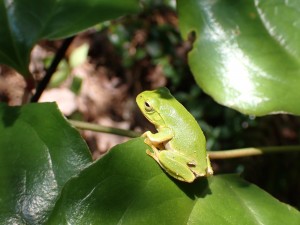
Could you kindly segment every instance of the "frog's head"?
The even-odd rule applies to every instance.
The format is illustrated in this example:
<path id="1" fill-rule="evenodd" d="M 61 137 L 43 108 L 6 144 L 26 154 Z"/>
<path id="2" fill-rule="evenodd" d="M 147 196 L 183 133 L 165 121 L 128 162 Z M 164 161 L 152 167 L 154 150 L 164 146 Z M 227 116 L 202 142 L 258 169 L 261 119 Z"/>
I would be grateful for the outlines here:
<path id="1" fill-rule="evenodd" d="M 164 113 L 164 109 L 163 109 L 166 103 L 167 99 L 172 98 L 172 96 L 167 88 L 158 88 L 157 90 L 149 91 L 145 91 L 141 93 L 136 97 L 136 101 L 140 109 L 146 118 L 153 124 L 157 127 L 163 126 L 165 125 L 163 113 Z"/>

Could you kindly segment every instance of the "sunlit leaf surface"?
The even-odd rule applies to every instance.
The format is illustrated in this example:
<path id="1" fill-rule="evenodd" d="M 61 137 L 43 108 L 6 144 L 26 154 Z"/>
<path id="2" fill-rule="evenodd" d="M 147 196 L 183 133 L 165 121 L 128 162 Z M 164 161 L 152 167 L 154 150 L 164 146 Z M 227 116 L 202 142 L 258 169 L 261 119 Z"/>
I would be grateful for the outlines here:
<path id="1" fill-rule="evenodd" d="M 189 63 L 196 80 L 201 87 L 218 102 L 247 114 L 262 115 L 270 113 L 284 112 L 300 114 L 300 106 L 299 102 L 300 94 L 299 90 L 300 80 L 300 1 L 296 0 L 287 1 L 277 0 L 264 1 L 218 0 L 214 1 L 206 0 L 178 0 L 178 8 L 182 35 L 186 38 L 191 32 L 195 32 L 196 37 L 193 49 L 189 55 Z"/>
<path id="2" fill-rule="evenodd" d="M 59 196 L 64 185 L 71 177 L 77 174 L 91 162 L 91 156 L 87 147 L 77 131 L 69 125 L 54 103 L 30 104 L 20 107 L 9 107 L 2 103 L 0 106 L 0 207 L 0 224 L 42 224 L 47 218 Z"/>
<path id="3" fill-rule="evenodd" d="M 235 175 L 221 175 L 200 179 L 191 184 L 178 181 L 166 175 L 156 162 L 145 153 L 146 145 L 138 138 L 115 147 L 105 156 L 92 165 L 67 184 L 47 224 L 120 224 L 124 225 L 141 224 L 170 224 L 174 225 L 191 224 L 229 224 L 233 225 L 240 224 L 281 224 L 294 224 L 300 220 L 300 212 L 287 205 L 281 203 L 265 192 L 254 185 L 247 182 Z"/>

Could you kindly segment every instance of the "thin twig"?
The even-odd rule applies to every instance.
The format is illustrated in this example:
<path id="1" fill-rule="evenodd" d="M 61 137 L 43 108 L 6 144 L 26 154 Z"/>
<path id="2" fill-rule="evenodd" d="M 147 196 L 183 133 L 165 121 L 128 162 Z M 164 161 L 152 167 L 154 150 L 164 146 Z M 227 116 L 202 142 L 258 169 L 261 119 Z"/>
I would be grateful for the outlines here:
<path id="1" fill-rule="evenodd" d="M 44 77 L 37 86 L 35 94 L 32 96 L 31 101 L 32 102 L 37 102 L 43 92 L 47 86 L 53 74 L 56 70 L 58 65 L 65 55 L 66 51 L 72 42 L 75 37 L 75 35 L 64 40 L 61 46 L 58 50 L 49 68 L 48 68 Z"/>

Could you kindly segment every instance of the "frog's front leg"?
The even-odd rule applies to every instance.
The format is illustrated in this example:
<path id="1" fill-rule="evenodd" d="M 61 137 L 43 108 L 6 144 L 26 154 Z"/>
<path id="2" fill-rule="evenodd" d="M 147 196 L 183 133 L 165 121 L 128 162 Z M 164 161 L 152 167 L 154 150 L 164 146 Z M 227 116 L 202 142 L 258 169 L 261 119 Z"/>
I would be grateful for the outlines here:
<path id="1" fill-rule="evenodd" d="M 147 142 L 149 142 L 155 145 L 158 144 L 171 140 L 174 136 L 172 129 L 166 127 L 164 128 L 160 128 L 157 133 L 154 133 L 154 134 L 149 131 L 146 131 L 142 136 L 150 140 Z"/>
<path id="2" fill-rule="evenodd" d="M 160 128 L 158 131 L 158 133 L 154 133 L 154 134 L 149 131 L 145 132 L 142 136 L 146 138 L 145 139 L 144 142 L 149 146 L 151 147 L 154 152 L 153 146 L 157 149 L 163 150 L 164 148 L 165 150 L 165 143 L 169 141 L 173 138 L 174 135 L 172 129 L 168 128 Z"/>
<path id="3" fill-rule="evenodd" d="M 177 179 L 183 181 L 188 182 L 190 183 L 194 181 L 196 177 L 194 173 L 192 171 L 189 165 L 191 161 L 190 159 L 177 152 L 169 150 L 164 150 L 160 151 L 152 147 L 153 151 L 153 153 L 148 150 L 147 154 L 154 158 L 159 164 L 168 174 Z"/>

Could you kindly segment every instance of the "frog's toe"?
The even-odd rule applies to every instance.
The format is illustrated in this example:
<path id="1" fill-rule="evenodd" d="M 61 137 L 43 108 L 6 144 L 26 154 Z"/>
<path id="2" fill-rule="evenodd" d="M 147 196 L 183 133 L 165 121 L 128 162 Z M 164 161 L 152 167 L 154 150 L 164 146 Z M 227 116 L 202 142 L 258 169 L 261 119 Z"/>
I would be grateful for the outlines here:
<path id="1" fill-rule="evenodd" d="M 153 158 L 155 160 L 159 163 L 158 156 L 157 158 L 156 154 L 148 149 L 146 150 L 146 154 Z"/>

